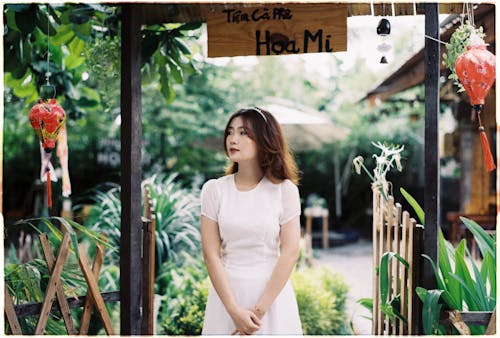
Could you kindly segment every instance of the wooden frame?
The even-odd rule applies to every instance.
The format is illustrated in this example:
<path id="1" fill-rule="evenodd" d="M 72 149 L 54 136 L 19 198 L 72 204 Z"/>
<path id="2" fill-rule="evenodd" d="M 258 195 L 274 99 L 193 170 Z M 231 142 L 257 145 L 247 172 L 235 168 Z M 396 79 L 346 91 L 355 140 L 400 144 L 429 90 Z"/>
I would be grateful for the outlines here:
<path id="1" fill-rule="evenodd" d="M 141 221 L 139 207 L 141 172 L 140 152 L 141 146 L 141 106 L 140 61 L 140 25 L 177 21 L 178 22 L 197 22 L 206 20 L 206 12 L 210 6 L 224 6 L 224 2 L 207 4 L 123 4 L 122 19 L 122 74 L 121 78 L 122 88 L 121 106 L 122 112 L 122 163 L 122 213 L 121 270 L 121 335 L 139 334 L 141 322 L 140 306 L 141 292 L 140 286 L 142 266 L 140 254 L 140 233 Z M 426 124 L 425 148 L 426 174 L 426 186 L 424 206 L 428 220 L 423 249 L 433 259 L 437 258 L 437 223 L 439 212 L 439 163 L 436 158 L 438 141 L 437 136 L 437 114 L 439 107 L 438 91 L 439 87 L 439 44 L 426 39 L 425 52 Z M 439 37 L 439 24 L 438 19 L 439 11 L 451 13 L 461 13 L 462 4 L 448 4 L 426 3 L 416 7 L 418 14 L 425 13 L 426 19 L 425 34 L 432 37 Z M 348 15 L 369 15 L 370 8 L 369 4 L 349 4 Z M 397 15 L 413 15 L 413 3 L 397 4 Z M 427 288 L 432 287 L 431 270 L 426 267 L 422 285 Z M 374 7 L 378 9 L 383 5 L 378 3 Z"/>

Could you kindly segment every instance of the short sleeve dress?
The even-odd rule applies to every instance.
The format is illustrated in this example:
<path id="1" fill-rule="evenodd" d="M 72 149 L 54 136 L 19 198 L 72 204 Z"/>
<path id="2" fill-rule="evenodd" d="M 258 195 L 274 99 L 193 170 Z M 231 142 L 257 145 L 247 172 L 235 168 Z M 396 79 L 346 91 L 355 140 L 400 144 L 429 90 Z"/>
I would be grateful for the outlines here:
<path id="1" fill-rule="evenodd" d="M 279 235 L 281 226 L 300 214 L 300 200 L 297 186 L 289 180 L 285 180 L 278 184 L 274 184 L 265 177 L 250 191 L 239 191 L 236 187 L 233 174 L 207 181 L 202 188 L 201 197 L 201 214 L 217 222 L 221 239 L 221 258 L 227 274 L 232 292 L 238 304 L 245 308 L 252 308 L 261 296 L 269 280 L 279 255 Z M 288 281 L 262 319 L 262 326 L 255 334 L 272 335 L 302 335 L 302 330 L 296 298 L 290 281 Z M 236 327 L 212 285 L 209 292 L 206 308 L 202 334 L 226 335 L 232 333 Z"/>

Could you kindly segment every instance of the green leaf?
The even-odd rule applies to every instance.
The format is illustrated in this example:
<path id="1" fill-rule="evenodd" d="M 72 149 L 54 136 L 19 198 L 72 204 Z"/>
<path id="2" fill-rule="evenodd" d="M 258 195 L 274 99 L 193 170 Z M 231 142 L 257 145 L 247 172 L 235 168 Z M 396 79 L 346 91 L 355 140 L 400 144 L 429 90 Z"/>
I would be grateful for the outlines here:
<path id="1" fill-rule="evenodd" d="M 91 31 L 92 30 L 91 26 L 91 22 L 85 22 L 87 23 L 79 24 L 74 24 L 73 27 L 75 34 L 81 39 L 87 41 L 90 39 Z"/>
<path id="2" fill-rule="evenodd" d="M 181 67 L 180 67 L 174 63 L 170 62 L 168 62 L 168 67 L 170 71 L 169 74 L 172 75 L 173 79 L 179 84 L 183 82 L 183 78 L 182 71 Z"/>
<path id="3" fill-rule="evenodd" d="M 195 23 L 188 23 L 184 24 L 177 28 L 179 30 L 187 30 L 189 31 L 199 29 L 201 27 L 201 23 L 197 22 L 193 22 Z"/>
<path id="4" fill-rule="evenodd" d="M 373 311 L 373 299 L 371 298 L 362 298 L 355 301 L 367 309 L 371 312 Z"/>
<path id="5" fill-rule="evenodd" d="M 444 284 L 441 289 L 448 291 L 443 295 L 443 298 L 448 305 L 453 309 L 462 310 L 462 305 L 463 297 L 460 285 L 453 277 L 452 279 L 453 272 L 447 250 L 443 250 L 439 250 L 439 255 L 438 259 L 439 263 L 439 268 L 441 272 Z M 443 234 L 440 228 L 438 230 L 438 248 L 446 248 L 446 243 Z"/>
<path id="6" fill-rule="evenodd" d="M 404 188 L 400 188 L 400 191 L 402 195 L 414 210 L 415 211 L 420 223 L 425 226 L 425 214 L 423 210 L 419 204 Z"/>
<path id="7" fill-rule="evenodd" d="M 80 57 L 73 54 L 71 54 L 63 60 L 66 68 L 68 69 L 72 69 L 76 68 L 81 65 L 85 62 L 85 58 L 84 57 Z"/>
<path id="8" fill-rule="evenodd" d="M 474 290 L 478 295 L 478 296 L 481 301 L 481 307 L 487 311 L 491 311 L 493 310 L 490 306 L 489 297 L 486 289 L 487 279 L 483 279 L 479 269 L 475 261 L 469 253 L 468 257 L 474 273 L 474 281 L 475 285 Z"/>
<path id="9" fill-rule="evenodd" d="M 94 13 L 94 10 L 88 6 L 84 5 L 85 6 L 76 6 L 71 8 L 69 15 L 69 21 L 77 25 L 88 24 Z"/>
<path id="10" fill-rule="evenodd" d="M 52 5 L 48 4 L 47 7 L 49 13 L 53 20 L 59 25 L 61 25 L 61 21 L 59 17 L 59 16 L 56 11 L 53 7 Z"/>
<path id="11" fill-rule="evenodd" d="M 145 31 L 144 34 L 141 45 L 141 50 L 142 62 L 149 62 L 149 60 L 154 53 L 158 48 L 160 41 L 163 37 L 155 32 Z"/>
<path id="12" fill-rule="evenodd" d="M 391 308 L 392 306 L 394 316 L 400 320 L 407 324 L 408 323 L 408 319 L 401 314 L 399 310 L 401 307 L 401 296 L 399 293 L 397 296 L 393 298 L 390 302 Z"/>
<path id="13" fill-rule="evenodd" d="M 496 249 L 495 242 L 492 236 L 487 233 L 482 227 L 475 222 L 464 217 L 460 217 L 461 220 L 468 229 L 473 235 L 483 256 L 489 253 L 492 257 L 496 257 Z"/>
<path id="14" fill-rule="evenodd" d="M 36 5 L 31 5 L 28 9 L 23 11 L 19 11 L 15 13 L 15 17 L 16 25 L 23 34 L 23 35 L 27 35 L 33 32 L 33 31 L 35 27 L 36 13 L 37 9 L 36 10 Z"/>
<path id="15" fill-rule="evenodd" d="M 442 305 L 438 302 L 444 290 L 427 290 L 421 287 L 417 287 L 416 292 L 419 297 L 423 302 L 422 311 L 422 322 L 425 335 L 433 335 L 438 333 L 439 323 L 439 319 L 441 311 Z"/>
<path id="16" fill-rule="evenodd" d="M 80 107 L 85 108 L 90 108 L 95 107 L 99 105 L 99 101 L 97 100 L 88 99 L 86 96 L 84 96 L 77 100 L 76 104 Z"/>
<path id="17" fill-rule="evenodd" d="M 390 259 L 394 257 L 400 261 L 407 269 L 409 265 L 407 261 L 397 253 L 393 252 L 386 252 L 381 256 L 380 267 L 380 281 L 379 286 L 381 298 L 380 299 L 382 305 L 386 304 L 388 300 L 389 288 L 390 288 L 389 273 L 389 265 Z"/>
<path id="18" fill-rule="evenodd" d="M 190 55 L 191 53 L 191 52 L 188 46 L 182 40 L 178 38 L 174 38 L 173 41 L 176 46 L 183 54 Z"/>
<path id="19" fill-rule="evenodd" d="M 467 305 L 467 309 L 473 311 L 478 310 L 480 301 L 476 294 L 472 291 L 475 290 L 475 284 L 471 276 L 467 265 L 465 262 L 465 254 L 466 244 L 465 240 L 462 240 L 457 247 L 455 253 L 455 273 L 450 276 L 457 280 L 460 285 L 463 292 L 463 299 Z"/>
<path id="20" fill-rule="evenodd" d="M 47 15 L 47 14 L 40 10 L 38 10 L 37 13 L 35 22 L 38 28 L 45 34 L 50 36 L 54 36 L 58 33 L 57 32 L 52 25 Z"/>
<path id="21" fill-rule="evenodd" d="M 75 34 L 71 26 L 72 25 L 64 25 L 59 28 L 57 33 L 54 37 L 50 39 L 50 43 L 55 46 L 60 46 L 64 44 L 66 44 L 74 38 Z"/>
<path id="22" fill-rule="evenodd" d="M 8 9 L 8 10 L 4 12 L 5 17 L 5 21 L 9 29 L 14 30 L 19 32 L 20 31 L 16 24 L 15 13 L 15 11 L 11 10 Z M 7 7 L 8 8 L 9 8 L 8 4 Z"/>
<path id="23" fill-rule="evenodd" d="M 29 10 L 31 6 L 31 4 L 7 4 L 6 7 L 9 11 L 18 12 L 23 12 Z"/>
<path id="24" fill-rule="evenodd" d="M 85 41 L 77 37 L 70 42 L 68 46 L 71 53 L 72 54 L 76 56 L 83 56 L 81 55 L 85 47 Z"/>

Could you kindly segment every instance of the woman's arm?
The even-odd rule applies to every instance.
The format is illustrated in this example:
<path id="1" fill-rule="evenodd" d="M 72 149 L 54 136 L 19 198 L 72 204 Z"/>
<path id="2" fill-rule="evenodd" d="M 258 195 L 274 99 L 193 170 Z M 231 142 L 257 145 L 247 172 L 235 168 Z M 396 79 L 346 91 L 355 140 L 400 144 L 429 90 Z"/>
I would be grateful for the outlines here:
<path id="1" fill-rule="evenodd" d="M 203 255 L 211 281 L 218 295 L 232 319 L 236 327 L 235 331 L 246 334 L 250 334 L 256 331 L 260 328 L 260 319 L 251 311 L 238 306 L 231 291 L 228 279 L 220 257 L 221 239 L 219 234 L 218 223 L 202 215 L 201 218 L 201 231 Z"/>
<path id="2" fill-rule="evenodd" d="M 280 243 L 281 253 L 274 268 L 269 281 L 263 293 L 254 307 L 253 312 L 260 318 L 262 318 L 281 291 L 290 277 L 299 255 L 300 225 L 300 216 L 296 216 L 292 220 L 281 226 L 280 235 Z"/>

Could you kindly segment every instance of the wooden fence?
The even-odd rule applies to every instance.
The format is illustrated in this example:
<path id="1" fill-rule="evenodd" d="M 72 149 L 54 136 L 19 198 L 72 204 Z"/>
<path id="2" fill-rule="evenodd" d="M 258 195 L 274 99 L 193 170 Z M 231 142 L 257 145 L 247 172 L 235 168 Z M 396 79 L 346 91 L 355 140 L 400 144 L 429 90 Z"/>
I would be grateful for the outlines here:
<path id="1" fill-rule="evenodd" d="M 388 196 L 387 201 L 377 189 L 373 189 L 373 258 L 374 266 L 373 279 L 373 306 L 372 335 L 407 335 L 418 334 L 419 329 L 420 305 L 415 290 L 419 279 L 420 259 L 423 248 L 423 226 L 417 224 L 407 211 L 403 211 L 400 204 L 394 202 L 393 196 Z M 407 322 L 397 318 L 391 319 L 383 313 L 381 307 L 386 304 L 381 304 L 380 279 L 377 271 L 382 257 L 386 252 L 393 252 L 398 254 L 408 262 L 408 269 L 394 258 L 389 262 L 388 274 L 389 280 L 387 303 L 393 300 L 400 300 L 392 303 L 399 311 L 402 316 L 407 319 Z"/>
<path id="2" fill-rule="evenodd" d="M 89 329 L 92 310 L 96 310 L 103 324 L 106 334 L 115 335 L 113 324 L 104 303 L 116 302 L 120 301 L 120 291 L 100 293 L 98 283 L 100 272 L 104 257 L 103 248 L 98 245 L 92 267 L 85 248 L 79 244 L 77 248 L 78 252 L 78 262 L 88 288 L 86 296 L 74 297 L 66 297 L 63 288 L 60 277 L 70 249 L 70 234 L 66 231 L 55 256 L 46 234 L 40 234 L 40 240 L 50 276 L 42 303 L 28 303 L 15 305 L 13 298 L 10 294 L 6 284 L 4 288 L 4 296 L 5 302 L 4 311 L 11 334 L 18 335 L 23 334 L 19 318 L 39 315 L 35 331 L 36 336 L 45 334 L 47 321 L 51 312 L 59 312 L 63 319 L 68 335 L 86 335 Z M 149 188 L 146 187 L 144 193 L 144 211 L 142 221 L 142 256 L 143 270 L 141 304 L 142 309 L 141 322 L 141 334 L 150 336 L 155 334 L 153 325 L 154 321 L 153 305 L 154 299 L 155 245 L 155 218 L 154 209 L 150 194 Z M 83 313 L 79 323 L 81 327 L 77 331 L 70 309 L 83 306 Z"/>

